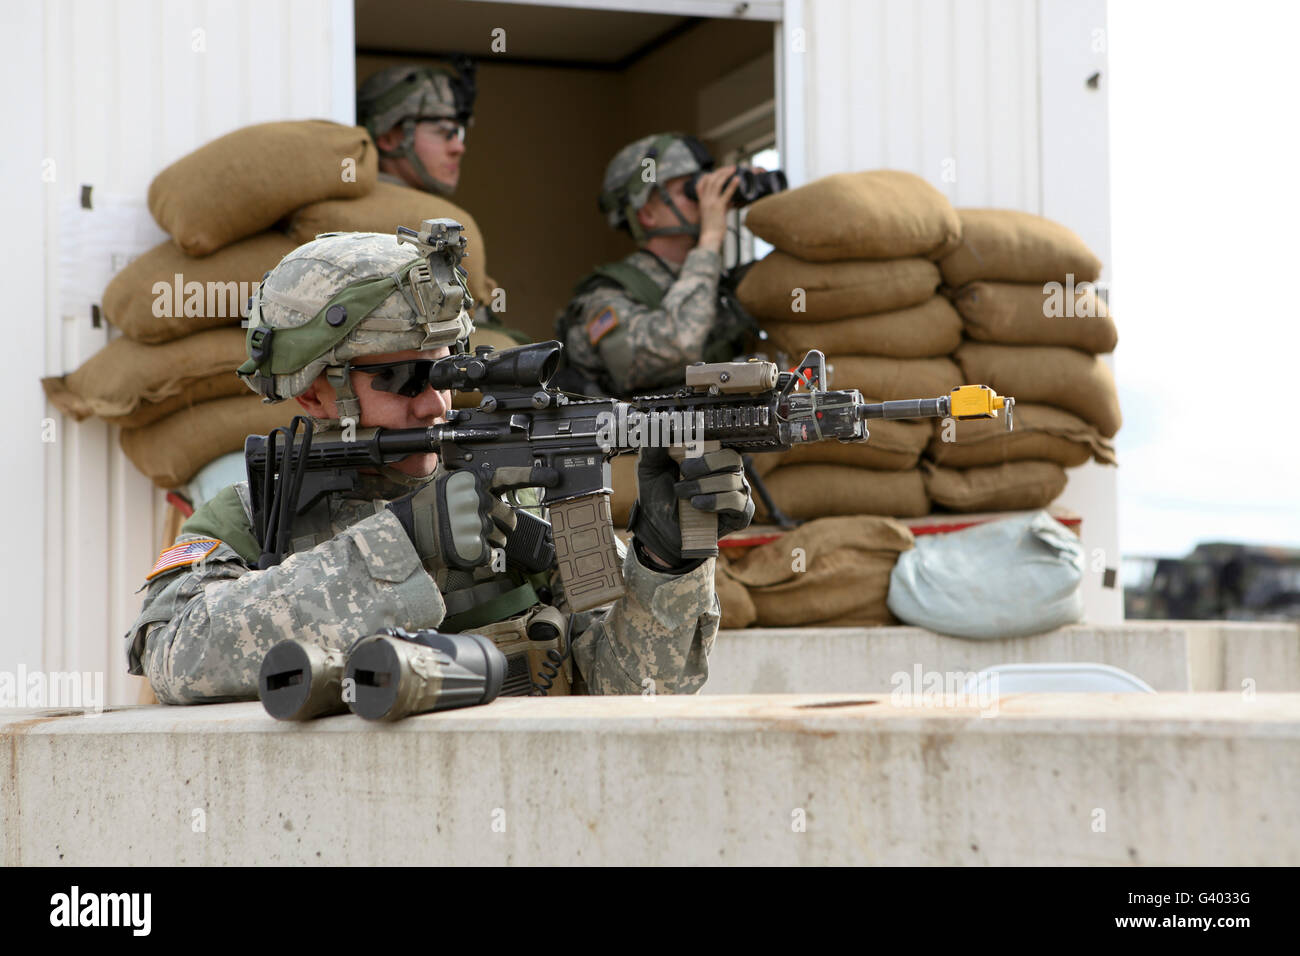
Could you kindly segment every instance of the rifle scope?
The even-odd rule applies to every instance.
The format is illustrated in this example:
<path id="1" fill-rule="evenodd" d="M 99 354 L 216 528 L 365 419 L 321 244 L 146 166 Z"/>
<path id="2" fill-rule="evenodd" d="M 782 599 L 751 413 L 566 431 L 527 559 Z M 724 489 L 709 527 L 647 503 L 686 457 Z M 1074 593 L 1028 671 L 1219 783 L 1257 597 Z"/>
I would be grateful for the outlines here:
<path id="1" fill-rule="evenodd" d="M 472 356 L 455 355 L 436 360 L 430 369 L 429 380 L 435 389 L 480 390 L 491 387 L 520 388 L 545 388 L 558 368 L 563 346 L 556 340 L 493 351 L 489 346 L 480 346 Z"/>

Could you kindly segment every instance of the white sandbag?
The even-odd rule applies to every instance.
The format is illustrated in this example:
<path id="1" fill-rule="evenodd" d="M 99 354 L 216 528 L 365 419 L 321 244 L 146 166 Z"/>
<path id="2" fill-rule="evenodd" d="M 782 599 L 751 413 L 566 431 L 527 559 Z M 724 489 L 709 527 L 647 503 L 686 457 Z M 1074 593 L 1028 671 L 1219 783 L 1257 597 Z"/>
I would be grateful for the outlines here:
<path id="1" fill-rule="evenodd" d="M 953 533 L 917 536 L 914 548 L 901 554 L 891 576 L 887 606 L 895 616 L 906 623 L 951 636 L 994 639 L 1034 635 L 1083 620 L 1083 602 L 1080 586 L 1084 569 L 1084 551 L 1078 537 L 1044 511 L 981 524 Z"/>

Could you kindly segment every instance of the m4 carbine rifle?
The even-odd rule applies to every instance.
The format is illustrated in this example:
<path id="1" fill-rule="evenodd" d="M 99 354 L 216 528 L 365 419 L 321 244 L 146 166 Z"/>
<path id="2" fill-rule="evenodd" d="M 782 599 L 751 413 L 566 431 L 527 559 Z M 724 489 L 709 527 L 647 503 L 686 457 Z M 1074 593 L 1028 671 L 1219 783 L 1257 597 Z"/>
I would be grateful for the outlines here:
<path id="1" fill-rule="evenodd" d="M 814 349 L 792 373 L 763 360 L 688 365 L 684 386 L 669 393 L 621 400 L 574 398 L 549 385 L 561 361 L 562 344 L 552 341 L 495 351 L 487 347 L 433 361 L 428 378 L 434 388 L 481 392 L 479 407 L 449 411 L 446 423 L 415 429 L 360 429 L 348 440 L 284 431 L 283 449 L 277 449 L 277 434 L 249 437 L 245 446 L 255 527 L 263 546 L 262 568 L 277 563 L 289 546 L 293 522 L 330 493 L 353 488 L 359 471 L 417 454 L 436 452 L 447 469 L 476 469 L 484 480 L 542 487 L 551 527 L 529 515 L 510 537 L 541 571 L 557 564 L 569 605 L 576 612 L 617 600 L 625 588 L 617 558 L 609 503 L 612 457 L 649 445 L 668 446 L 677 458 L 726 446 L 743 453 L 784 451 L 799 443 L 822 440 L 867 441 L 869 419 L 994 418 L 1004 408 L 1009 429 L 1014 401 L 980 385 L 961 386 L 937 398 L 865 403 L 857 389 L 827 390 L 825 355 Z M 684 557 L 717 554 L 716 515 L 688 508 L 681 510 Z"/>

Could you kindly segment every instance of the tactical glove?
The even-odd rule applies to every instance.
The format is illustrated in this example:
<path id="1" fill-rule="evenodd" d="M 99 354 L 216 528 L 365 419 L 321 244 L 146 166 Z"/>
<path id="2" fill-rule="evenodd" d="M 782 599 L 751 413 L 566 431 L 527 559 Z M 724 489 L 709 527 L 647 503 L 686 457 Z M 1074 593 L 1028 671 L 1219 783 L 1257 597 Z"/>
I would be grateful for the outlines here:
<path id="1" fill-rule="evenodd" d="M 440 476 L 413 493 L 390 502 L 388 508 L 398 517 L 411 539 L 427 570 L 433 572 L 442 568 L 453 568 L 467 571 L 490 563 L 493 549 L 504 547 L 507 534 L 515 527 L 516 517 L 509 505 L 494 496 L 473 471 L 459 470 Z"/>
<path id="2" fill-rule="evenodd" d="M 704 559 L 683 559 L 678 509 L 691 508 L 717 513 L 718 537 L 747 527 L 755 512 L 740 454 L 731 449 L 722 449 L 681 461 L 680 469 L 664 448 L 644 448 L 639 451 L 637 468 L 638 496 L 629 524 L 635 542 L 670 564 L 669 573 L 685 573 L 701 565 Z M 651 562 L 652 569 L 664 570 Z"/>

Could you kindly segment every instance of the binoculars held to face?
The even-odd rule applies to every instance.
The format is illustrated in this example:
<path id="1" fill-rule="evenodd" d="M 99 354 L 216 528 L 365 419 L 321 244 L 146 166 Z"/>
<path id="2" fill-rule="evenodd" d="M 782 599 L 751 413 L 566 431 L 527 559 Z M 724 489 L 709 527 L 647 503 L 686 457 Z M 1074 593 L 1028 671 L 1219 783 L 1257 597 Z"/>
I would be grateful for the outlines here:
<path id="1" fill-rule="evenodd" d="M 769 195 L 783 191 L 788 187 L 786 175 L 780 170 L 761 172 L 745 167 L 739 167 L 732 176 L 740 181 L 732 197 L 731 205 L 738 208 L 746 206 Z M 694 173 L 683 189 L 686 197 L 694 201 L 698 201 L 697 182 L 705 173 Z"/>

